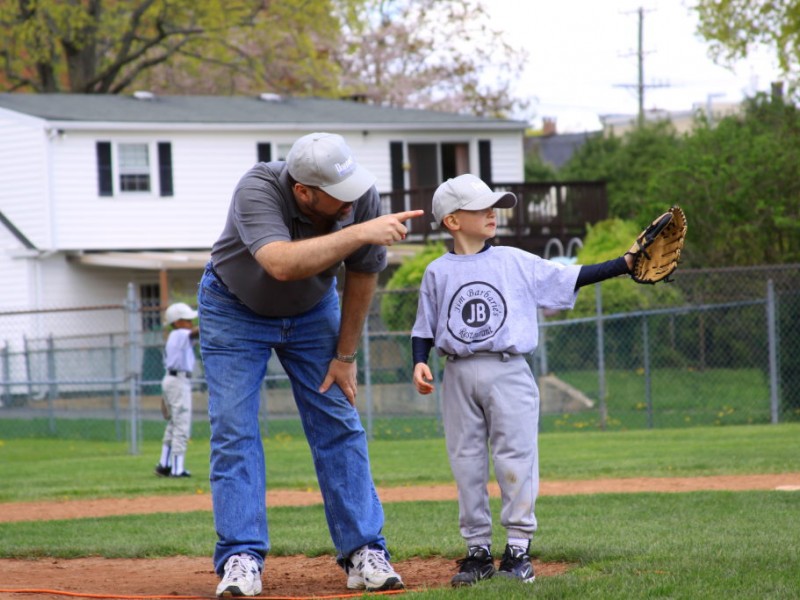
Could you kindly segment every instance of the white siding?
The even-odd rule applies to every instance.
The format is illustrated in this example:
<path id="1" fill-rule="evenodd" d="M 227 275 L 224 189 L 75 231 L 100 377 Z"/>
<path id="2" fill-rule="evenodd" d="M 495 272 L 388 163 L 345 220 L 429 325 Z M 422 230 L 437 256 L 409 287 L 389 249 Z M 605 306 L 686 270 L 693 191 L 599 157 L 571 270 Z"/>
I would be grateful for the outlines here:
<path id="1" fill-rule="evenodd" d="M 143 132 L 122 137 L 91 133 L 70 133 L 69 144 L 59 156 L 56 174 L 59 184 L 56 194 L 58 209 L 57 229 L 60 248 L 79 250 L 209 248 L 221 230 L 232 190 L 242 173 L 255 162 L 255 142 L 229 135 L 163 134 Z M 170 142 L 172 146 L 174 196 L 161 197 L 158 192 L 158 180 L 153 180 L 153 192 L 142 194 L 120 194 L 110 197 L 99 197 L 97 181 L 96 141 L 127 142 Z M 158 156 L 151 156 L 155 168 Z"/>
<path id="2" fill-rule="evenodd" d="M 15 226 L 39 248 L 50 248 L 49 234 L 48 173 L 46 150 L 46 138 L 43 122 L 0 109 L 0 209 Z"/>
<path id="3" fill-rule="evenodd" d="M 492 177 L 495 182 L 508 183 L 524 183 L 524 158 L 523 137 L 521 132 L 509 133 L 495 134 L 491 136 L 492 144 L 491 152 L 492 160 Z"/>

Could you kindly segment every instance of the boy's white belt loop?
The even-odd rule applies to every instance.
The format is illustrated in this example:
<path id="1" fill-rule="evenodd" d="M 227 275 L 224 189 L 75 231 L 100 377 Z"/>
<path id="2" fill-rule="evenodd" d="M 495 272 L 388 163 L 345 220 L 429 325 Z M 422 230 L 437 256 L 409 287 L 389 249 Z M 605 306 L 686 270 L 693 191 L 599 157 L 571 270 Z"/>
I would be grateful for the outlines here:
<path id="1" fill-rule="evenodd" d="M 508 362 L 511 357 L 517 355 L 504 351 L 498 352 L 480 351 L 466 356 L 460 356 L 451 354 L 447 354 L 447 359 L 451 361 L 460 360 L 464 360 L 475 357 L 496 357 L 502 362 Z"/>

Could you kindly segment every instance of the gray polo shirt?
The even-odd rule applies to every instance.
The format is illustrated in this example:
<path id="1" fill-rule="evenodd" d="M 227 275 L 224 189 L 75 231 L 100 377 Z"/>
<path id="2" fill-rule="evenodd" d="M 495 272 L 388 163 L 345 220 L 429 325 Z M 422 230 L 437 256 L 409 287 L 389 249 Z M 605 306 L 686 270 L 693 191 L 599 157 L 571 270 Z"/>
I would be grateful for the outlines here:
<path id="1" fill-rule="evenodd" d="M 345 220 L 335 223 L 329 232 L 320 232 L 298 208 L 290 186 L 285 161 L 257 164 L 241 178 L 234 191 L 223 232 L 213 246 L 211 256 L 214 269 L 230 291 L 255 313 L 270 317 L 288 317 L 303 313 L 315 306 L 329 290 L 341 265 L 337 264 L 321 273 L 303 280 L 282 282 L 272 278 L 254 258 L 256 251 L 270 242 L 299 240 L 334 232 L 350 225 L 367 221 L 380 215 L 380 198 L 374 186 L 355 202 L 354 209 Z M 383 270 L 387 263 L 385 246 L 365 245 L 343 260 L 347 270 L 375 274 Z"/>

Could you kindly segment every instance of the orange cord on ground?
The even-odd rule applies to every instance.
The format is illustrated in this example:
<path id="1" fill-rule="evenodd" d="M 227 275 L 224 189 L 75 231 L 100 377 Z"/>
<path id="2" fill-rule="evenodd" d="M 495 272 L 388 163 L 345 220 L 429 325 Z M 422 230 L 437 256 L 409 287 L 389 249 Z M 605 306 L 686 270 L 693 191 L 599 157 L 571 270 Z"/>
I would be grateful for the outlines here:
<path id="1" fill-rule="evenodd" d="M 210 596 L 185 596 L 169 594 L 165 595 L 128 595 L 96 594 L 45 589 L 0 589 L 0 593 L 11 593 L 44 594 L 83 598 L 121 600 L 208 600 L 216 597 Z M 366 592 L 316 596 L 254 596 L 252 600 L 329 600 L 362 597 Z M 406 590 L 390 590 L 379 592 L 369 592 L 370 596 L 403 594 Z"/>

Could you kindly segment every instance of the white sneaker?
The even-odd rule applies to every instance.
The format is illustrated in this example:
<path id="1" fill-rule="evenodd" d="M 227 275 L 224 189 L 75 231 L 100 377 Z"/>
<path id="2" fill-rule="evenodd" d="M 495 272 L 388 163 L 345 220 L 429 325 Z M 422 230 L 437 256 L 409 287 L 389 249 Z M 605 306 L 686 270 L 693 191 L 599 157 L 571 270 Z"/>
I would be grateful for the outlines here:
<path id="1" fill-rule="evenodd" d="M 229 558 L 225 564 L 223 577 L 216 589 L 216 596 L 223 597 L 257 596 L 262 590 L 261 573 L 256 559 L 249 554 L 241 553 Z"/>
<path id="2" fill-rule="evenodd" d="M 387 559 L 386 553 L 381 549 L 371 548 L 365 545 L 351 554 L 348 561 L 349 566 L 347 570 L 348 576 L 347 589 L 364 589 L 368 591 L 376 591 L 404 589 L 404 585 L 400 576 L 396 573 Z"/>

